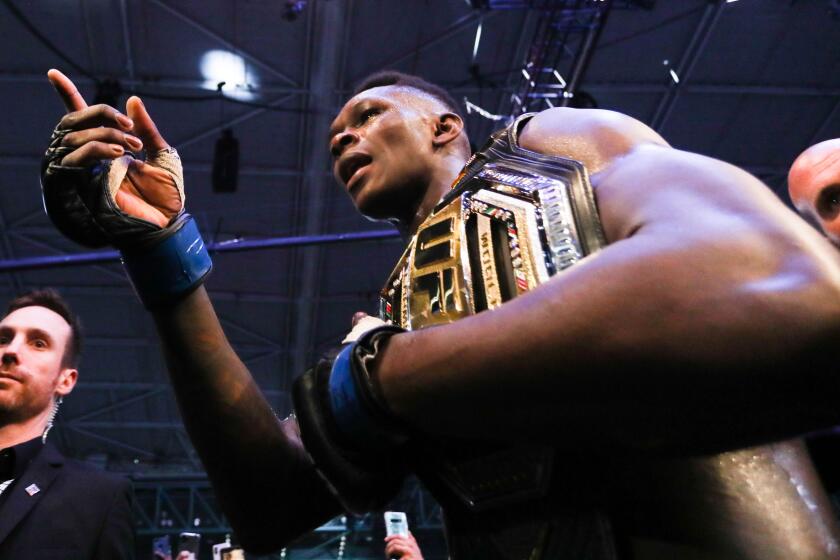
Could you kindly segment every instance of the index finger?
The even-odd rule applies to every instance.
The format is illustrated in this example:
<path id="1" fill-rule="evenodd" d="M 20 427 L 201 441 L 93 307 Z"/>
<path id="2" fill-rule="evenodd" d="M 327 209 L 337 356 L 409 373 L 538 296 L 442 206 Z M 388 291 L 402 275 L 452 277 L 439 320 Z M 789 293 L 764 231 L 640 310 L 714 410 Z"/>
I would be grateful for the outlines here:
<path id="1" fill-rule="evenodd" d="M 49 80 L 61 98 L 68 112 L 74 112 L 86 108 L 87 104 L 75 85 L 68 77 L 58 70 L 54 69 L 50 69 L 47 74 Z"/>

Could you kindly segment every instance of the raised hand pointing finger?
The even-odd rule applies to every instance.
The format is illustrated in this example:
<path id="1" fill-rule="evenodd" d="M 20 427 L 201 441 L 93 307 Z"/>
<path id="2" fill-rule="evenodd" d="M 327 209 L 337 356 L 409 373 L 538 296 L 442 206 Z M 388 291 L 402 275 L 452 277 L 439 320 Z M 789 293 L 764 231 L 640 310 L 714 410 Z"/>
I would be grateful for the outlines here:
<path id="1" fill-rule="evenodd" d="M 47 74 L 49 80 L 61 98 L 68 112 L 78 111 L 87 107 L 87 104 L 75 85 L 68 77 L 58 70 L 54 69 L 50 69 Z"/>

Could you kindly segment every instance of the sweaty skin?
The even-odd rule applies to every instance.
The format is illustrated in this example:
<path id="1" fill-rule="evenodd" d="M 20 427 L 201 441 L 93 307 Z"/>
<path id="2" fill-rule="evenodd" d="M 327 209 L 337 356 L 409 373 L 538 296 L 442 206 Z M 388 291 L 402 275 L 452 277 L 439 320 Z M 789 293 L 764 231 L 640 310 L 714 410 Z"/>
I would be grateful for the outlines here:
<path id="1" fill-rule="evenodd" d="M 393 336 L 373 372 L 391 410 L 415 429 L 434 435 L 475 437 L 506 442 L 532 439 L 575 451 L 583 477 L 604 463 L 603 488 L 615 490 L 614 511 L 636 560 L 661 558 L 838 559 L 836 529 L 809 463 L 798 441 L 763 445 L 837 422 L 837 385 L 829 365 L 837 362 L 840 330 L 840 257 L 831 245 L 788 210 L 754 177 L 719 161 L 671 149 L 653 131 L 629 117 L 598 110 L 553 109 L 535 116 L 520 134 L 525 149 L 579 159 L 589 168 L 609 246 L 500 308 L 444 326 Z M 227 513 L 247 548 L 273 550 L 339 511 L 301 446 L 293 422 L 279 422 L 226 340 L 203 287 L 174 305 L 154 312 L 182 415 Z M 453 181 L 467 156 L 455 143 L 464 139 L 460 118 L 396 87 L 379 87 L 355 96 L 343 108 L 330 131 L 337 178 L 365 214 L 394 220 L 411 233 Z M 73 84 L 50 76 L 66 100 Z M 68 104 L 71 117 L 95 109 Z M 154 137 L 137 133 L 147 145 Z"/>
<path id="2" fill-rule="evenodd" d="M 788 181 L 789 194 L 796 208 L 803 214 L 817 221 L 820 228 L 833 243 L 840 246 L 840 139 L 831 139 L 815 145 L 807 149 L 796 159 L 789 172 Z"/>

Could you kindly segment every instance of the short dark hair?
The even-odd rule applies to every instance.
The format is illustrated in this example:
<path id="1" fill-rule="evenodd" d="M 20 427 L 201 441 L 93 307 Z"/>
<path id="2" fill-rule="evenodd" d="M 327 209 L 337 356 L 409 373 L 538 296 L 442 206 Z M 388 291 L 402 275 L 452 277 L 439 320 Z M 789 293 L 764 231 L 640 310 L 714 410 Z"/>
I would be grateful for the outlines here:
<path id="1" fill-rule="evenodd" d="M 441 87 L 429 82 L 418 76 L 391 70 L 387 70 L 374 73 L 361 80 L 352 91 L 354 96 L 362 92 L 376 87 L 395 86 L 410 87 L 427 93 L 442 103 L 448 109 L 459 116 L 463 122 L 464 116 L 459 105 L 451 95 Z"/>
<path id="2" fill-rule="evenodd" d="M 78 317 L 71 309 L 67 303 L 55 289 L 46 288 L 27 292 L 16 297 L 8 303 L 4 318 L 13 312 L 19 309 L 36 306 L 46 308 L 60 315 L 69 325 L 71 329 L 71 335 L 65 347 L 61 365 L 65 367 L 77 368 L 80 360 L 82 341 L 82 330 L 81 323 Z"/>

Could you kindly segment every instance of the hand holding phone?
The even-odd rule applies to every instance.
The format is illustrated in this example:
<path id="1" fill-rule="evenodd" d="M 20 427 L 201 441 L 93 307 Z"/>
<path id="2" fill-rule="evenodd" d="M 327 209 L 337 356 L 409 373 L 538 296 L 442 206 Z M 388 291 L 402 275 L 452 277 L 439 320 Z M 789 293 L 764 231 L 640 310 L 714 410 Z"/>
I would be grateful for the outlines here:
<path id="1" fill-rule="evenodd" d="M 384 515 L 386 536 L 399 535 L 407 537 L 409 534 L 406 514 L 402 512 L 385 511 Z"/>
<path id="2" fill-rule="evenodd" d="M 402 560 L 423 560 L 422 553 L 416 541 L 409 531 L 406 516 L 404 512 L 389 512 L 384 513 L 386 533 L 385 541 L 386 545 L 385 552 L 386 558 Z"/>
<path id="3" fill-rule="evenodd" d="M 182 532 L 179 536 L 178 541 L 178 546 L 177 550 L 180 558 L 184 552 L 191 554 L 193 559 L 198 556 L 201 537 L 199 533 Z"/>

